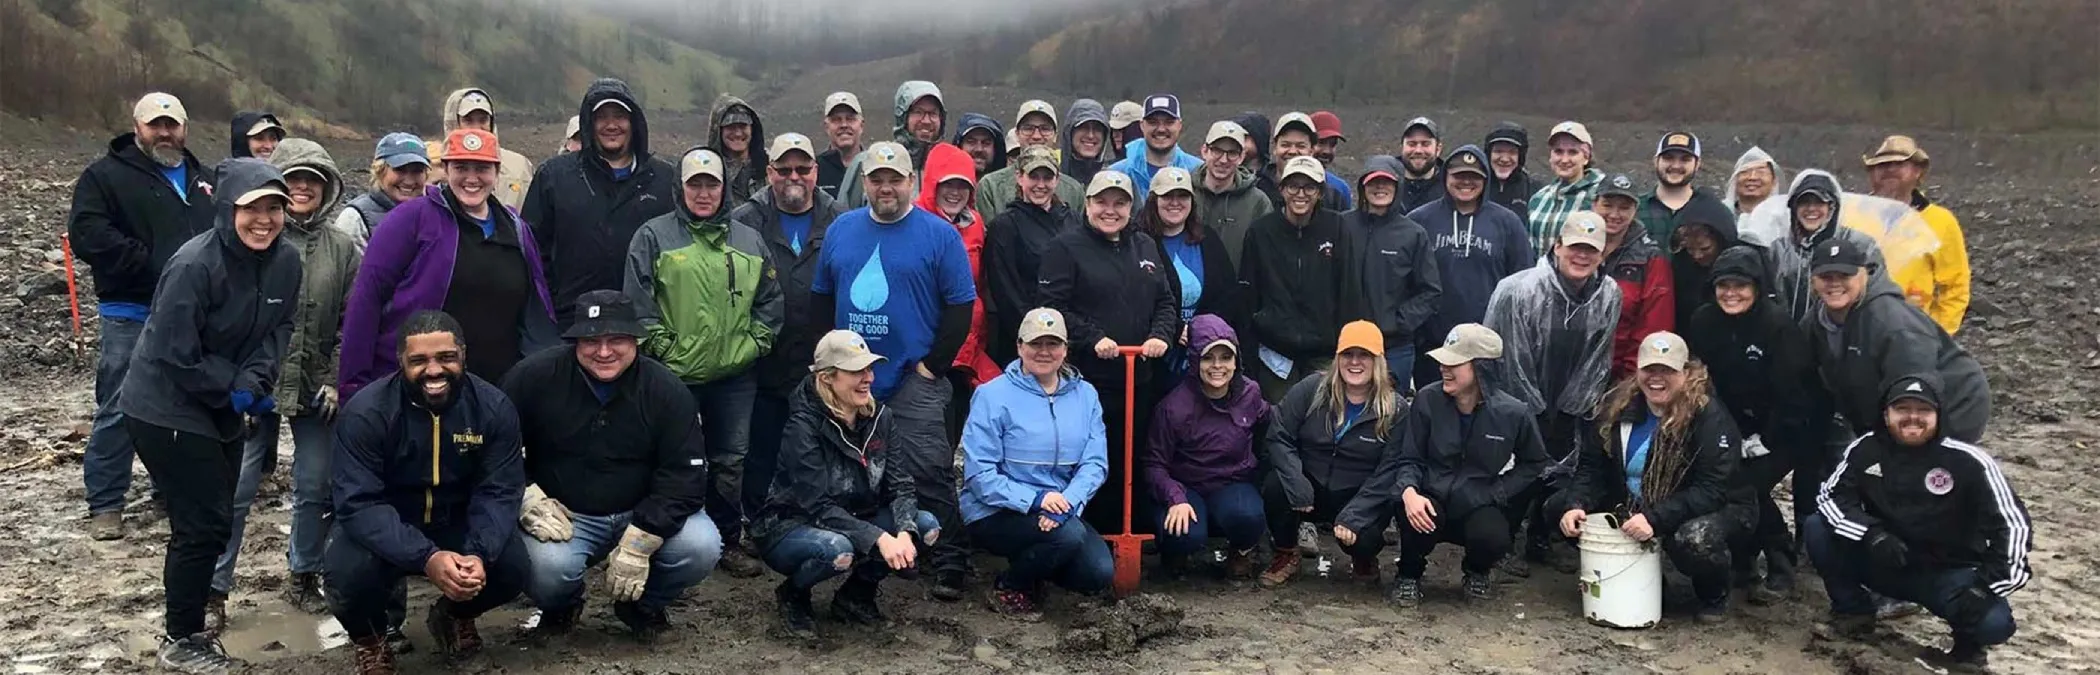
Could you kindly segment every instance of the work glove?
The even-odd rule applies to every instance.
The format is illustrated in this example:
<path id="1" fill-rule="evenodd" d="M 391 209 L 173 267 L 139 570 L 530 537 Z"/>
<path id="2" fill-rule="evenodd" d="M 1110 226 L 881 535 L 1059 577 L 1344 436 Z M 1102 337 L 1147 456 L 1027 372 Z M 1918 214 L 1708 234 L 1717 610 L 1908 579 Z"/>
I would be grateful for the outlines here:
<path id="1" fill-rule="evenodd" d="M 1875 528 L 1869 532 L 1863 542 L 1867 547 L 1874 563 L 1877 567 L 1888 570 L 1904 569 L 1908 566 L 1908 547 L 1901 539 L 1880 528 Z"/>
<path id="2" fill-rule="evenodd" d="M 1753 434 L 1742 440 L 1740 458 L 1745 459 L 1754 459 L 1768 455 L 1770 451 L 1762 441 L 1761 436 Z"/>
<path id="3" fill-rule="evenodd" d="M 332 421 L 339 409 L 339 394 L 337 388 L 331 385 L 322 385 L 316 395 L 316 411 L 325 421 Z"/>
<path id="4" fill-rule="evenodd" d="M 1995 606 L 1998 596 L 1979 586 L 1971 586 L 1962 590 L 1946 603 L 1947 614 L 1946 618 L 1957 631 L 1979 624 L 1988 612 Z"/>
<path id="5" fill-rule="evenodd" d="M 235 412 L 243 414 L 249 414 L 257 401 L 257 397 L 252 391 L 245 389 L 238 389 L 230 393 L 231 404 Z"/>
<path id="6" fill-rule="evenodd" d="M 569 511 L 558 501 L 547 496 L 536 483 L 525 489 L 520 518 L 520 525 L 529 535 L 542 542 L 567 542 L 573 537 L 573 528 Z"/>
<path id="7" fill-rule="evenodd" d="M 646 532 L 634 526 L 630 525 L 607 562 L 605 574 L 615 601 L 630 602 L 638 600 L 644 592 L 650 568 L 650 560 L 663 543 L 663 538 Z"/>

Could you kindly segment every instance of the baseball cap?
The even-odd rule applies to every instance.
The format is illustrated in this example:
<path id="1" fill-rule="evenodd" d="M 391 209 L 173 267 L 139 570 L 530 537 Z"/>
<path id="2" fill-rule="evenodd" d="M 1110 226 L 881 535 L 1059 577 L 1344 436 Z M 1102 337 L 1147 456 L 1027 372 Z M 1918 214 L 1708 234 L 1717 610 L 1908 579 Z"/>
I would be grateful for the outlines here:
<path id="1" fill-rule="evenodd" d="M 1499 359 L 1503 353 L 1503 341 L 1497 332 L 1481 324 L 1468 323 L 1458 325 L 1448 332 L 1442 346 L 1429 352 L 1429 356 L 1439 363 L 1448 366 L 1455 366 L 1481 359 Z"/>
<path id="2" fill-rule="evenodd" d="M 799 133 L 789 132 L 777 135 L 768 146 L 767 155 L 769 162 L 776 162 L 780 160 L 789 152 L 798 151 L 803 153 L 813 160 L 818 156 L 813 147 L 813 143 L 808 137 Z"/>
<path id="3" fill-rule="evenodd" d="M 1046 116 L 1054 127 L 1057 122 L 1057 115 L 1054 108 L 1047 102 L 1040 100 L 1030 100 L 1021 104 L 1013 125 L 1018 128 L 1029 114 L 1041 114 Z"/>
<path id="4" fill-rule="evenodd" d="M 841 91 L 830 94 L 824 101 L 824 113 L 827 117 L 842 106 L 849 108 L 856 115 L 862 114 L 862 109 L 858 96 L 850 92 Z"/>
<path id="5" fill-rule="evenodd" d="M 1060 340 L 1069 340 L 1063 315 L 1057 310 L 1048 308 L 1040 308 L 1029 311 L 1019 326 L 1018 339 L 1022 342 L 1030 342 L 1043 337 L 1054 337 Z"/>
<path id="6" fill-rule="evenodd" d="M 862 336 L 850 330 L 838 329 L 826 333 L 816 345 L 811 371 L 834 369 L 851 372 L 862 371 L 887 358 L 871 350 Z"/>
<path id="7" fill-rule="evenodd" d="M 1874 152 L 1862 157 L 1864 164 L 1869 167 L 1895 162 L 1914 161 L 1929 164 L 1930 158 L 1917 144 L 1913 138 L 1903 135 L 1892 135 L 1883 140 Z"/>
<path id="8" fill-rule="evenodd" d="M 1085 195 L 1090 198 L 1108 190 L 1121 190 L 1128 196 L 1132 197 L 1136 196 L 1131 179 L 1125 173 L 1115 170 L 1103 170 L 1096 173 L 1086 189 Z"/>
<path id="9" fill-rule="evenodd" d="M 594 104 L 591 110 L 594 112 L 609 105 L 617 106 L 631 113 L 633 112 L 633 108 L 624 101 L 614 97 L 607 97 Z"/>
<path id="10" fill-rule="evenodd" d="M 1548 141 L 1557 136 L 1565 134 L 1586 145 L 1594 145 L 1592 137 L 1586 126 L 1581 123 L 1573 121 L 1563 121 L 1553 127 L 1548 136 Z"/>
<path id="11" fill-rule="evenodd" d="M 1855 274 L 1872 263 L 1866 251 L 1851 240 L 1843 237 L 1834 237 L 1824 243 L 1818 244 L 1811 258 L 1811 272 L 1815 275 L 1830 273 Z"/>
<path id="12" fill-rule="evenodd" d="M 695 148 L 686 152 L 680 159 L 680 182 L 683 183 L 699 175 L 711 176 L 719 181 L 724 179 L 723 159 L 712 150 L 705 148 Z"/>
<path id="13" fill-rule="evenodd" d="M 441 161 L 474 161 L 500 164 L 501 160 L 499 145 L 496 136 L 484 130 L 474 129 L 456 129 L 448 134 Z"/>
<path id="14" fill-rule="evenodd" d="M 564 138 L 569 139 L 577 138 L 581 131 L 580 120 L 580 116 L 571 116 L 567 123 Z"/>
<path id="15" fill-rule="evenodd" d="M 1045 146 L 1031 146 L 1023 150 L 1017 162 L 1018 169 L 1023 176 L 1038 169 L 1049 169 L 1054 173 L 1060 170 L 1055 151 Z"/>
<path id="16" fill-rule="evenodd" d="M 484 92 L 477 90 L 471 90 L 461 98 L 454 111 L 455 117 L 464 117 L 473 112 L 480 111 L 493 115 L 492 103 Z"/>
<path id="17" fill-rule="evenodd" d="M 1112 129 L 1123 129 L 1140 121 L 1144 114 L 1143 107 L 1132 101 L 1124 101 L 1116 104 L 1110 112 L 1109 125 Z"/>
<path id="18" fill-rule="evenodd" d="M 1293 157 L 1287 162 L 1281 175 L 1278 179 L 1279 185 L 1283 180 L 1295 175 L 1300 175 L 1310 178 L 1317 184 L 1324 184 L 1326 175 L 1323 165 L 1315 158 L 1308 156 Z"/>
<path id="19" fill-rule="evenodd" d="M 1682 337 L 1670 331 L 1659 331 L 1649 335 L 1642 340 L 1637 357 L 1637 367 L 1644 368 L 1653 365 L 1662 365 L 1674 370 L 1683 370 L 1691 357 L 1691 351 Z"/>
<path id="20" fill-rule="evenodd" d="M 611 290 L 594 290 L 582 294 L 575 301 L 574 309 L 576 316 L 575 323 L 562 334 L 562 338 L 572 340 L 617 335 L 640 339 L 648 335 L 639 321 L 638 312 L 629 298 L 622 292 Z"/>
<path id="21" fill-rule="evenodd" d="M 170 94 L 157 92 L 147 94 L 134 104 L 133 117 L 135 122 L 143 124 L 164 117 L 172 119 L 178 124 L 186 125 L 188 119 L 186 110 L 178 98 Z"/>
<path id="22" fill-rule="evenodd" d="M 1403 129 L 1402 137 L 1418 128 L 1427 131 L 1432 138 L 1440 138 L 1440 128 L 1434 121 L 1427 117 L 1416 117 L 1409 121 Z"/>
<path id="23" fill-rule="evenodd" d="M 1669 151 L 1684 151 L 1697 158 L 1702 156 L 1702 144 L 1696 135 L 1689 132 L 1679 131 L 1673 131 L 1663 135 L 1659 140 L 1656 151 L 1658 157 Z"/>
<path id="24" fill-rule="evenodd" d="M 1381 357 L 1384 353 L 1384 336 L 1377 326 L 1369 321 L 1357 320 L 1347 324 L 1341 328 L 1335 354 L 1338 355 L 1352 348 L 1359 348 Z"/>
<path id="25" fill-rule="evenodd" d="M 283 133 L 285 130 L 274 115 L 264 114 L 244 133 L 244 136 L 252 137 L 273 129 Z"/>
<path id="26" fill-rule="evenodd" d="M 375 147 L 374 160 L 384 160 L 390 167 L 398 169 L 413 164 L 429 165 L 427 146 L 423 140 L 413 134 L 402 132 L 393 132 L 382 137 Z"/>
<path id="27" fill-rule="evenodd" d="M 1621 196 L 1631 199 L 1638 203 L 1641 199 L 1631 178 L 1625 174 L 1615 174 L 1605 180 L 1602 188 L 1598 194 L 1599 198 L 1610 196 Z"/>
<path id="28" fill-rule="evenodd" d="M 1574 212 L 1565 219 L 1559 230 L 1559 240 L 1563 245 L 1586 244 L 1602 252 L 1606 247 L 1606 233 L 1604 221 L 1600 216 L 1592 211 L 1583 210 Z"/>
<path id="29" fill-rule="evenodd" d="M 1488 176 L 1487 172 L 1479 152 L 1474 146 L 1468 145 L 1462 147 L 1448 155 L 1444 163 L 1445 173 L 1449 175 L 1460 173 L 1472 173 L 1484 178 Z"/>
<path id="30" fill-rule="evenodd" d="M 1141 118 L 1163 113 L 1177 120 L 1182 117 L 1180 100 L 1173 94 L 1154 94 L 1147 97 L 1143 105 L 1143 114 Z"/>
<path id="31" fill-rule="evenodd" d="M 1219 121 L 1211 125 L 1205 137 L 1204 145 L 1209 145 L 1224 139 L 1232 140 L 1243 149 L 1251 145 L 1251 134 L 1243 127 L 1234 121 Z"/>
<path id="32" fill-rule="evenodd" d="M 1342 123 L 1337 114 L 1330 111 L 1316 111 L 1309 116 L 1316 131 L 1316 138 L 1320 140 L 1336 139 L 1346 141 L 1346 138 L 1342 130 Z"/>
<path id="33" fill-rule="evenodd" d="M 882 141 L 871 145 L 864 153 L 862 160 L 862 176 L 872 175 L 877 170 L 888 169 L 908 177 L 914 174 L 909 154 L 903 146 L 892 141 Z"/>
<path id="34" fill-rule="evenodd" d="M 1011 153 L 1021 149 L 1022 145 L 1017 134 L 1017 129 L 1008 129 L 1005 134 L 1005 151 Z"/>
<path id="35" fill-rule="evenodd" d="M 721 126 L 740 125 L 751 125 L 755 124 L 755 119 L 752 114 L 748 112 L 743 107 L 733 107 L 723 115 Z"/>
<path id="36" fill-rule="evenodd" d="M 1154 176 L 1149 189 L 1151 195 L 1158 196 L 1164 196 L 1177 190 L 1188 191 L 1193 196 L 1193 182 L 1190 173 L 1185 169 L 1178 167 L 1167 167 L 1158 171 Z"/>
<path id="37" fill-rule="evenodd" d="M 265 197 L 276 196 L 289 202 L 289 189 L 279 173 L 273 167 L 270 177 L 263 183 L 243 193 L 234 200 L 235 206 L 245 206 Z M 255 161 L 260 162 L 260 160 L 240 160 L 244 161 Z"/>
<path id="38" fill-rule="evenodd" d="M 1294 126 L 1299 127 L 1309 135 L 1317 137 L 1317 130 L 1309 116 L 1301 112 L 1291 112 L 1283 115 L 1279 118 L 1272 135 L 1272 139 L 1279 137 L 1290 128 Z"/>
<path id="39" fill-rule="evenodd" d="M 1917 400 L 1932 406 L 1936 409 L 1940 407 L 1938 385 L 1930 378 L 1917 375 L 1907 375 L 1898 378 L 1891 382 L 1884 392 L 1884 408 L 1905 399 Z"/>

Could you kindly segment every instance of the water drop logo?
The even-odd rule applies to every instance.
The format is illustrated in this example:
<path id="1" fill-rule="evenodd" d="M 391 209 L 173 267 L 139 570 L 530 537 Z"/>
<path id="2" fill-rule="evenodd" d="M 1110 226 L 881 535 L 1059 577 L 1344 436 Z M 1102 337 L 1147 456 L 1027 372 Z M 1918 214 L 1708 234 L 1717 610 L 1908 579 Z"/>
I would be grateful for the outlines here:
<path id="1" fill-rule="evenodd" d="M 881 247 L 878 245 L 861 268 L 855 275 L 849 289 L 849 298 L 856 310 L 865 313 L 879 312 L 886 304 L 890 293 L 889 285 L 881 263 L 882 259 Z"/>
<path id="2" fill-rule="evenodd" d="M 1181 290 L 1180 305 L 1184 307 L 1192 307 L 1198 302 L 1203 291 L 1203 285 L 1202 278 L 1188 267 L 1180 257 L 1173 258 L 1175 271 L 1179 280 Z"/>

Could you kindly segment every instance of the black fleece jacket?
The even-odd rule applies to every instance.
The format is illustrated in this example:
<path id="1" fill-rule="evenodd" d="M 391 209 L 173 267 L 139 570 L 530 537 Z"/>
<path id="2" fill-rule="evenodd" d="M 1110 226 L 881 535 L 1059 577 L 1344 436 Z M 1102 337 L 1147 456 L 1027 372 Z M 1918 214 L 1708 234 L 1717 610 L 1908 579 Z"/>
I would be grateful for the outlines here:
<path id="1" fill-rule="evenodd" d="M 187 175 L 185 190 L 177 191 L 164 176 L 159 165 L 137 146 L 136 133 L 126 133 L 109 141 L 107 154 L 90 165 L 75 182 L 68 222 L 69 241 L 74 254 L 89 267 L 98 300 L 146 305 L 152 302 L 163 267 L 178 248 L 194 236 L 212 230 L 215 214 L 212 184 L 217 178 L 186 150 L 182 153 Z"/>
<path id="2" fill-rule="evenodd" d="M 1180 325 L 1178 303 L 1166 279 L 1174 273 L 1163 261 L 1160 247 L 1150 236 L 1127 228 L 1113 241 L 1092 226 L 1061 233 L 1044 248 L 1039 275 L 1040 297 L 1044 305 L 1062 313 L 1068 326 L 1072 364 L 1095 386 L 1123 381 L 1122 358 L 1101 359 L 1094 355 L 1091 347 L 1104 337 L 1124 346 L 1136 346 L 1154 337 L 1172 345 L 1178 338 Z M 1152 368 L 1136 369 L 1138 383 L 1149 381 Z"/>
<path id="3" fill-rule="evenodd" d="M 502 381 L 502 390 L 518 411 L 527 478 L 572 512 L 599 517 L 632 512 L 635 527 L 666 539 L 679 533 L 687 518 L 702 510 L 706 470 L 696 405 L 679 377 L 654 359 L 639 358 L 611 384 L 611 394 L 602 402 L 595 392 L 592 378 L 577 361 L 574 346 L 562 345 L 535 352 L 514 366 Z"/>
<path id="4" fill-rule="evenodd" d="M 1353 266 L 1339 213 L 1319 208 L 1303 228 L 1290 223 L 1281 210 L 1257 220 L 1249 230 L 1242 256 L 1240 278 L 1253 341 L 1293 360 L 1331 356 L 1342 325 L 1349 319 L 1345 298 L 1353 294 L 1353 281 L 1346 274 Z"/>

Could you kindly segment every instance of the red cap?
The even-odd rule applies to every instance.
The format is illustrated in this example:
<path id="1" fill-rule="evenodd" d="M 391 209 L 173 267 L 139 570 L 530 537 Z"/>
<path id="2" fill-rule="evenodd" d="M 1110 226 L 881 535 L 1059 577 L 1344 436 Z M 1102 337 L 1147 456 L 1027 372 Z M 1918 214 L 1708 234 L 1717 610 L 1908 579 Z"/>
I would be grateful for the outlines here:
<path id="1" fill-rule="evenodd" d="M 1317 139 L 1322 140 L 1334 139 L 1347 140 L 1342 131 L 1342 123 L 1338 116 L 1330 111 L 1316 111 L 1310 116 L 1314 126 Z"/>
<path id="2" fill-rule="evenodd" d="M 501 164 L 501 158 L 498 144 L 495 136 L 487 131 L 476 129 L 455 129 L 447 135 L 441 161 L 474 161 Z"/>
<path id="3" fill-rule="evenodd" d="M 1366 174 L 1359 179 L 1359 184 L 1366 184 L 1374 179 L 1382 178 L 1393 181 L 1396 183 L 1400 182 L 1399 177 L 1393 173 L 1386 171 L 1373 171 Z"/>

